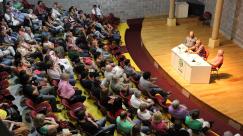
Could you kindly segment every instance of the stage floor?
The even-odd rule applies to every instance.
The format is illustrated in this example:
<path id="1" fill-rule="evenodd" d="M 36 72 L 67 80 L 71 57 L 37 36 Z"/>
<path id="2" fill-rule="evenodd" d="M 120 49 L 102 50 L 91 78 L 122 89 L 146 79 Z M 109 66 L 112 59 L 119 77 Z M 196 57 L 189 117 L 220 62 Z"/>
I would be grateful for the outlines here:
<path id="1" fill-rule="evenodd" d="M 199 22 L 197 18 L 181 19 L 178 20 L 179 25 L 175 27 L 170 27 L 166 26 L 166 19 L 159 17 L 153 17 L 151 18 L 144 18 L 143 25 L 141 35 L 144 46 L 157 63 L 181 86 L 191 95 L 195 97 L 212 108 L 228 117 L 242 125 L 243 123 L 243 57 L 243 49 L 241 48 L 230 40 L 228 40 L 221 35 L 220 36 L 221 41 L 222 45 L 220 47 L 213 49 L 207 48 L 208 40 L 212 31 L 209 26 L 204 26 Z M 171 63 L 171 49 L 176 46 L 185 41 L 185 38 L 188 34 L 190 30 L 194 31 L 197 38 L 201 39 L 204 44 L 210 53 L 208 60 L 212 59 L 216 54 L 218 49 L 223 49 L 225 52 L 225 56 L 224 63 L 219 72 L 219 79 L 211 78 L 210 84 L 189 84 L 172 68 Z"/>

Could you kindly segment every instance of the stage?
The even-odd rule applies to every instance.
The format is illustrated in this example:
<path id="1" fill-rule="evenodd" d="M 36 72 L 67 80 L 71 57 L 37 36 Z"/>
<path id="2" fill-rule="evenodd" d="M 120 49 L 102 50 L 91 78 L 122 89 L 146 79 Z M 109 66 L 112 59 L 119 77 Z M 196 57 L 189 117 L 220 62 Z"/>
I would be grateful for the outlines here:
<path id="1" fill-rule="evenodd" d="M 235 129 L 239 130 L 243 124 L 243 49 L 241 48 L 230 40 L 228 40 L 221 35 L 220 36 L 221 42 L 221 46 L 217 48 L 213 49 L 207 48 L 208 41 L 212 31 L 209 26 L 205 26 L 200 23 L 197 18 L 181 19 L 178 20 L 178 26 L 174 27 L 170 27 L 166 26 L 166 19 L 159 17 L 154 17 L 150 18 L 144 18 L 142 26 L 141 35 L 142 45 L 154 61 L 154 65 L 158 68 L 160 68 L 166 72 L 171 78 L 170 85 L 175 86 L 180 89 L 182 94 L 188 98 L 206 105 L 210 112 L 213 112 L 219 116 L 219 119 L 224 119 L 229 125 L 234 127 Z M 194 31 L 197 38 L 199 38 L 210 52 L 208 60 L 212 59 L 216 54 L 218 49 L 222 49 L 225 51 L 224 58 L 224 63 L 219 72 L 219 76 L 217 79 L 215 74 L 212 78 L 211 76 L 210 84 L 189 84 L 172 68 L 171 63 L 171 49 L 176 46 L 185 41 L 185 38 L 188 34 L 190 30 Z"/>

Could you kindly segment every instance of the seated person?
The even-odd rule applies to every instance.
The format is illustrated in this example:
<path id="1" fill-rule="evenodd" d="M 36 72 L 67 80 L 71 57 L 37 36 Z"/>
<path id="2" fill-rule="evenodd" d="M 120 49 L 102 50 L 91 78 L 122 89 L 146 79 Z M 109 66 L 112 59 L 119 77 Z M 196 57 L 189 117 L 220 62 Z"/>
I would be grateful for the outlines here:
<path id="1" fill-rule="evenodd" d="M 25 41 L 23 37 L 20 37 L 19 39 L 19 43 L 17 43 L 17 51 L 24 57 L 35 59 L 38 58 L 41 60 L 43 60 L 43 57 L 41 52 L 37 50 L 40 48 L 39 45 L 35 44 L 37 45 L 33 45 L 26 42 Z"/>
<path id="2" fill-rule="evenodd" d="M 157 93 L 161 95 L 161 96 L 165 98 L 165 100 L 167 99 L 170 94 L 170 93 L 164 91 L 160 88 L 159 87 L 158 85 L 154 84 L 155 80 L 156 80 L 155 78 L 151 78 L 151 73 L 149 72 L 144 72 L 142 76 L 141 75 L 139 82 L 139 86 L 142 87 L 140 88 L 149 92 L 153 95 L 156 95 Z"/>
<path id="3" fill-rule="evenodd" d="M 30 19 L 31 23 L 30 25 L 32 29 L 33 28 L 35 30 L 40 30 L 40 29 L 42 25 L 42 21 L 38 19 L 38 17 L 34 14 L 32 9 L 29 9 L 28 12 L 27 17 Z"/>
<path id="4" fill-rule="evenodd" d="M 21 1 L 25 9 L 30 9 L 34 6 L 27 1 L 29 0 L 23 0 Z"/>
<path id="5" fill-rule="evenodd" d="M 105 107 L 108 112 L 107 114 L 109 114 L 111 118 L 112 117 L 114 119 L 115 119 L 119 116 L 122 111 L 124 111 L 122 107 L 122 99 L 119 97 L 114 95 L 110 95 L 110 97 L 107 93 L 106 91 L 106 93 L 107 95 L 103 97 L 100 101 L 103 106 Z"/>
<path id="6" fill-rule="evenodd" d="M 162 116 L 161 112 L 157 111 L 159 112 L 155 112 L 152 117 L 151 126 L 151 127 L 154 131 L 160 135 L 164 135 L 166 134 L 168 129 L 167 124 L 166 122 L 162 120 Z"/>
<path id="7" fill-rule="evenodd" d="M 55 120 L 54 118 L 49 117 L 45 117 L 45 115 L 43 114 L 37 114 L 35 118 L 33 118 L 33 123 L 36 130 L 39 134 L 44 135 L 55 135 L 57 132 L 57 130 L 59 126 Z"/>
<path id="8" fill-rule="evenodd" d="M 205 58 L 206 58 L 206 50 L 200 39 L 197 40 L 195 45 L 187 49 L 189 50 L 186 50 L 190 53 L 194 54 L 198 54 L 200 57 Z"/>
<path id="9" fill-rule="evenodd" d="M 191 132 L 186 129 L 182 127 L 182 122 L 180 120 L 176 120 L 172 126 L 171 125 L 168 131 L 167 136 L 188 136 L 192 135 Z"/>
<path id="10" fill-rule="evenodd" d="M 152 112 L 147 109 L 147 104 L 143 103 L 139 106 L 139 109 L 137 111 L 137 115 L 140 120 L 142 120 L 142 122 L 146 123 L 150 122 L 152 116 Z"/>
<path id="11" fill-rule="evenodd" d="M 53 44 L 50 40 L 49 42 L 49 37 L 48 36 L 44 36 L 43 39 L 43 44 L 42 42 L 43 48 L 54 49 L 55 47 L 54 46 L 54 42 Z"/>
<path id="12" fill-rule="evenodd" d="M 0 132 L 5 135 L 7 136 L 16 135 L 21 136 L 19 135 L 23 136 L 27 136 L 30 132 L 30 127 L 26 124 L 22 122 L 17 122 L 9 120 L 3 119 L 5 118 L 0 117 Z M 2 128 L 5 127 L 7 128 Z M 4 130 L 5 129 L 7 130 Z"/>
<path id="13" fill-rule="evenodd" d="M 23 10 L 24 8 L 21 2 L 19 1 L 21 0 L 13 0 L 13 7 L 18 10 Z"/>
<path id="14" fill-rule="evenodd" d="M 185 41 L 185 45 L 189 48 L 194 46 L 197 40 L 197 38 L 195 36 L 193 31 L 190 31 L 189 36 L 187 36 Z"/>
<path id="15" fill-rule="evenodd" d="M 95 29 L 97 28 L 93 27 L 91 29 L 92 35 L 96 36 L 96 38 L 100 40 L 105 39 L 105 37 L 102 33 Z"/>
<path id="16" fill-rule="evenodd" d="M 47 10 L 45 9 L 47 9 L 45 5 L 42 1 L 38 1 L 36 6 L 35 7 L 35 13 L 38 17 L 41 21 L 47 13 Z"/>
<path id="17" fill-rule="evenodd" d="M 224 58 L 223 54 L 224 56 L 224 51 L 222 50 L 218 50 L 218 52 L 216 56 L 216 57 L 209 61 L 209 62 L 212 66 L 212 68 L 218 68 L 221 64 L 222 66 Z"/>
<path id="18" fill-rule="evenodd" d="M 124 73 L 126 73 L 127 77 L 131 77 L 135 80 L 138 81 L 141 76 L 139 72 L 135 71 L 135 68 L 131 66 L 130 61 L 129 59 L 126 59 L 124 63 L 125 67 L 124 65 Z"/>
<path id="19" fill-rule="evenodd" d="M 32 85 L 30 76 L 26 74 L 22 74 L 19 78 L 20 81 L 22 85 L 23 93 L 26 97 L 30 99 L 34 102 L 39 103 L 46 100 L 47 101 L 50 103 L 53 112 L 58 112 L 59 110 L 57 109 L 56 100 L 56 93 L 55 89 L 51 86 L 43 86 L 39 85 L 39 86 Z"/>
<path id="20" fill-rule="evenodd" d="M 58 33 L 63 31 L 64 29 L 61 24 L 60 24 L 56 22 L 55 21 L 52 17 L 50 11 L 47 16 L 43 19 L 43 23 L 41 23 L 49 28 L 49 29 L 54 35 Z"/>
<path id="21" fill-rule="evenodd" d="M 69 83 L 69 75 L 65 73 L 64 72 L 61 76 L 61 79 L 58 84 L 58 89 L 59 95 L 63 98 L 67 99 L 70 103 L 83 102 L 84 102 L 86 98 L 85 96 L 81 96 L 82 92 L 79 90 L 75 90 L 73 86 Z"/>
<path id="22" fill-rule="evenodd" d="M 52 60 L 49 60 L 47 63 L 47 75 L 48 75 L 50 79 L 54 80 L 58 80 L 59 82 L 62 73 L 63 73 L 59 65 L 54 63 Z"/>
<path id="23" fill-rule="evenodd" d="M 204 133 L 208 131 L 210 129 L 211 125 L 209 124 L 212 124 L 207 121 L 205 121 L 201 118 L 199 118 L 200 112 L 198 110 L 194 110 L 190 112 L 190 115 L 187 115 L 185 119 L 185 123 L 188 127 L 189 128 L 193 131 L 191 132 L 197 133 L 204 132 Z"/>
<path id="24" fill-rule="evenodd" d="M 1 22 L 0 26 L 1 25 L 0 31 L 1 30 L 0 36 L 1 38 L 0 43 L 6 44 L 9 45 L 13 45 L 17 42 L 18 38 L 18 33 L 14 32 L 13 31 L 9 26 L 8 28 L 8 26 L 4 20 L 4 18 Z"/>
<path id="25" fill-rule="evenodd" d="M 186 106 L 180 104 L 179 100 L 174 100 L 170 106 L 169 105 L 168 112 L 170 113 L 172 117 L 172 123 L 175 119 L 178 120 L 182 120 L 182 122 L 185 118 L 189 113 L 189 112 Z"/>
<path id="26" fill-rule="evenodd" d="M 32 32 L 31 28 L 29 27 L 25 27 L 25 32 L 23 36 L 26 42 L 30 44 L 36 44 L 37 40 L 36 42 L 35 37 L 33 33 Z"/>
<path id="27" fill-rule="evenodd" d="M 117 94 L 118 94 L 122 91 L 128 91 L 129 87 L 129 85 L 127 84 L 123 84 L 125 83 L 121 82 L 119 77 L 117 77 L 114 75 L 111 81 L 110 86 L 113 92 Z"/>
<path id="28" fill-rule="evenodd" d="M 151 99 L 143 99 L 141 96 L 141 91 L 140 91 L 136 89 L 134 92 L 135 93 L 131 96 L 130 103 L 133 108 L 140 109 L 138 108 L 142 105 L 140 104 L 146 104 L 148 108 L 149 106 L 150 108 L 153 104 L 154 106 L 154 101 Z"/>
<path id="29" fill-rule="evenodd" d="M 70 50 L 73 51 L 82 52 L 82 49 L 77 46 L 75 42 L 75 38 L 71 35 L 67 35 L 66 38 L 66 42 L 67 48 L 70 52 Z"/>
<path id="30" fill-rule="evenodd" d="M 128 135 L 132 132 L 132 129 L 134 125 L 139 125 L 142 123 L 138 120 L 133 120 L 133 122 L 129 116 L 128 116 L 126 111 L 123 111 L 116 119 L 117 131 L 118 131 L 123 134 Z M 141 129 L 142 132 L 147 133 L 150 131 L 149 127 L 145 126 L 142 126 Z"/>
<path id="31" fill-rule="evenodd" d="M 13 47 L 11 46 L 6 45 L 2 45 L 1 47 L 0 45 L 0 63 L 6 65 L 10 66 L 10 64 L 11 66 L 13 62 L 13 58 L 15 55 L 15 51 Z"/>
<path id="32" fill-rule="evenodd" d="M 7 8 L 6 10 L 6 14 L 5 12 L 4 17 L 7 22 L 9 26 L 18 26 L 23 22 L 19 22 L 21 21 L 19 20 L 15 17 L 13 12 L 12 12 L 10 8 Z"/>
<path id="33" fill-rule="evenodd" d="M 88 111 L 82 111 L 78 110 L 76 113 L 76 115 L 78 119 L 78 123 L 82 129 L 83 130 L 86 132 L 87 132 L 91 135 L 98 135 L 98 134 L 102 135 L 104 133 L 108 133 L 110 135 L 114 135 L 115 127 L 115 125 L 114 124 L 108 125 L 110 126 L 105 127 L 106 122 L 106 118 L 104 116 L 103 118 L 99 120 L 95 120 L 95 118 L 90 114 L 86 112 Z"/>
<path id="34" fill-rule="evenodd" d="M 85 89 L 91 90 L 92 86 L 93 82 L 94 84 L 95 76 L 96 78 L 95 72 L 85 72 L 87 73 L 83 73 L 82 78 L 80 82 Z"/>
<path id="35" fill-rule="evenodd" d="M 131 136 L 149 136 L 145 134 L 146 133 L 141 132 L 141 125 L 134 125 L 132 129 L 132 131 L 130 135 Z"/>

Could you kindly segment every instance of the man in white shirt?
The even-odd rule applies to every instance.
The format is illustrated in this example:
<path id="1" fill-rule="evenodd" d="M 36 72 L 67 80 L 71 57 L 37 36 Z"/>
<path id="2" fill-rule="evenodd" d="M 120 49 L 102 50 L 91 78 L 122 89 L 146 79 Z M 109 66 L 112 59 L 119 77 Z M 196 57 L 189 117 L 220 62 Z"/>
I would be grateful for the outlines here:
<path id="1" fill-rule="evenodd" d="M 98 5 L 93 5 L 92 12 L 93 15 L 95 15 L 100 18 L 101 16 L 102 18 L 102 13 L 100 8 L 98 7 L 96 6 Z"/>
<path id="2" fill-rule="evenodd" d="M 152 112 L 147 109 L 147 104 L 143 103 L 139 106 L 139 109 L 137 111 L 137 115 L 140 120 L 145 121 L 149 121 L 150 120 L 152 116 Z"/>
<path id="3" fill-rule="evenodd" d="M 137 90 L 134 90 L 134 93 L 131 97 L 130 102 L 132 107 L 138 109 L 142 103 L 145 103 L 147 106 L 148 107 L 152 106 L 154 104 L 153 100 L 149 99 L 146 100 L 141 98 L 141 91 Z"/>
<path id="4" fill-rule="evenodd" d="M 20 25 L 20 21 L 16 19 L 13 13 L 12 13 L 10 8 L 7 8 L 6 10 L 6 14 L 5 12 L 4 17 L 10 26 L 16 26 Z"/>

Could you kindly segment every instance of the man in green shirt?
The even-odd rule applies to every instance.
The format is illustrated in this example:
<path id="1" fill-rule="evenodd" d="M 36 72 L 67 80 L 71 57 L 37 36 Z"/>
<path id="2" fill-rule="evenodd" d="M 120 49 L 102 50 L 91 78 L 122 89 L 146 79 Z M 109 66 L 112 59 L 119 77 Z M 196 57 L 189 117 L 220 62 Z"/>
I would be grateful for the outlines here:
<path id="1" fill-rule="evenodd" d="M 141 125 L 141 121 L 137 120 L 132 121 L 128 116 L 126 111 L 124 111 L 119 115 L 121 116 L 118 116 L 116 120 L 117 128 L 117 129 L 120 133 L 128 135 L 131 134 L 132 130 L 134 125 Z M 145 126 L 141 126 L 141 132 L 146 133 L 146 134 L 149 133 L 150 130 L 149 127 Z"/>
<path id="2" fill-rule="evenodd" d="M 23 10 L 24 8 L 22 4 L 19 0 L 13 0 L 13 7 L 18 10 Z"/>
<path id="3" fill-rule="evenodd" d="M 185 123 L 194 133 L 205 132 L 211 127 L 211 124 L 207 121 L 202 120 L 204 119 L 199 119 L 199 114 L 201 113 L 197 110 L 193 110 L 190 115 L 186 116 L 185 121 Z"/>

